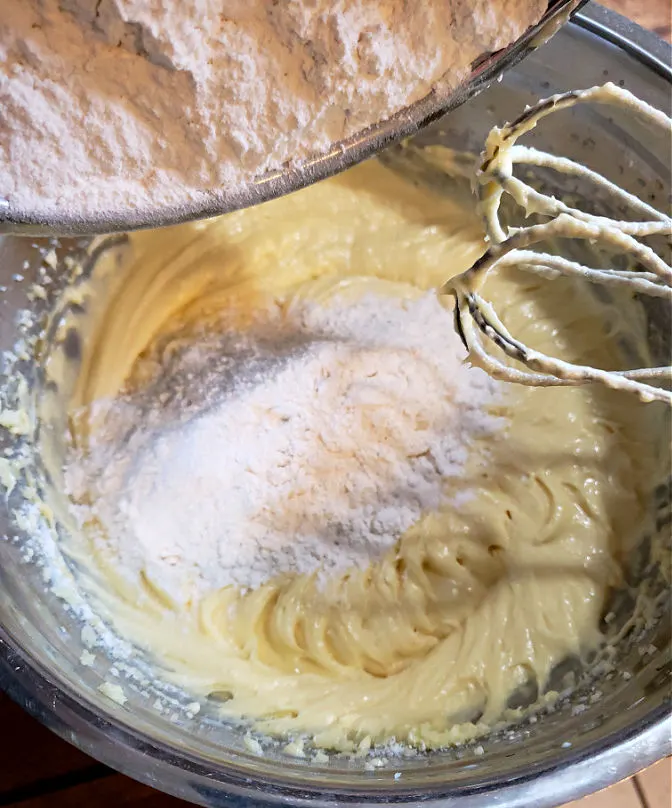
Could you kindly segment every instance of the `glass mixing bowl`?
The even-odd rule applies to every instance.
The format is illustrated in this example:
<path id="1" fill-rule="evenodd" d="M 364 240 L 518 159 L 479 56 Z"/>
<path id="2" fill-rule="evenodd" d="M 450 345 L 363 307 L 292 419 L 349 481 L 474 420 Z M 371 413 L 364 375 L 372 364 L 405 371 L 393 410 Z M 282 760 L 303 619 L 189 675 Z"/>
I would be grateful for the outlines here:
<path id="1" fill-rule="evenodd" d="M 614 672 L 575 690 L 539 719 L 461 749 L 402 758 L 377 769 L 337 759 L 321 764 L 270 751 L 260 758 L 246 748 L 241 731 L 201 716 L 197 722 L 159 714 L 142 694 L 127 687 L 128 702 L 121 706 L 102 695 L 98 688 L 109 674 L 109 662 L 99 653 L 92 668 L 79 663 L 84 646 L 80 625 L 45 588 L 39 568 L 22 561 L 21 534 L 10 521 L 7 508 L 0 506 L 0 533 L 19 540 L 0 541 L 0 685 L 19 704 L 62 737 L 108 765 L 150 785 L 196 803 L 214 806 L 270 806 L 282 803 L 307 806 L 368 805 L 550 806 L 560 804 L 615 782 L 670 753 L 670 613 L 663 614 L 644 636 L 621 643 Z M 419 135 L 417 141 L 479 148 L 489 128 L 518 114 L 525 105 L 551 93 L 614 80 L 661 109 L 669 107 L 671 81 L 668 46 L 599 6 L 582 15 L 493 87 Z M 581 160 L 660 207 L 668 204 L 670 189 L 670 133 L 647 133 L 623 121 L 609 108 L 577 107 L 543 125 L 529 138 L 534 145 Z M 8 350 L 17 340 L 16 312 L 32 304 L 27 295 L 28 284 L 36 279 L 41 259 L 32 242 L 6 237 L 0 241 L 0 351 Z M 670 310 L 660 306 L 650 309 L 651 341 L 659 360 L 669 358 Z M 670 488 L 664 484 L 656 491 L 659 538 L 669 534 Z M 649 561 L 650 536 L 643 536 L 630 576 L 651 577 L 657 573 Z M 571 659 L 555 676 L 560 690 Z M 65 251 L 77 245 L 63 242 Z"/>

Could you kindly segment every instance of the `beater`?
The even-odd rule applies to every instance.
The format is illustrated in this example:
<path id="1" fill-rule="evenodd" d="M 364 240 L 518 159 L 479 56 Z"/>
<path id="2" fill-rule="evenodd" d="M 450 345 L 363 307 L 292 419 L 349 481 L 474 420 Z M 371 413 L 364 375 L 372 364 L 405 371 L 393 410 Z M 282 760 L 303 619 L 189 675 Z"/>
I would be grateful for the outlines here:
<path id="1" fill-rule="evenodd" d="M 672 219 L 591 169 L 572 160 L 517 144 L 517 139 L 534 128 L 540 120 L 556 111 L 589 102 L 620 107 L 640 117 L 645 123 L 672 131 L 672 119 L 625 90 L 611 84 L 556 95 L 531 106 L 511 124 L 491 130 L 473 183 L 490 248 L 469 270 L 449 279 L 440 292 L 455 296 L 455 324 L 467 349 L 493 377 L 529 386 L 553 386 L 597 383 L 636 394 L 644 402 L 659 400 L 672 404 L 672 392 L 667 388 L 672 378 L 672 366 L 613 371 L 578 365 L 538 352 L 512 336 L 491 305 L 480 293 L 490 270 L 511 266 L 552 279 L 562 275 L 579 277 L 591 283 L 630 289 L 636 295 L 646 295 L 672 301 L 672 267 L 642 240 L 652 236 L 666 237 L 666 250 L 672 233 Z M 550 169 L 589 182 L 640 218 L 636 221 L 626 221 L 586 212 L 538 190 L 513 173 L 516 164 Z M 586 240 L 632 259 L 628 268 L 593 268 L 563 256 L 529 248 L 556 239 Z M 543 221 L 523 227 L 504 227 L 500 218 L 502 201 L 506 193 L 527 215 L 535 214 Z M 513 366 L 487 350 L 486 339 L 512 360 L 527 367 L 531 373 Z"/>

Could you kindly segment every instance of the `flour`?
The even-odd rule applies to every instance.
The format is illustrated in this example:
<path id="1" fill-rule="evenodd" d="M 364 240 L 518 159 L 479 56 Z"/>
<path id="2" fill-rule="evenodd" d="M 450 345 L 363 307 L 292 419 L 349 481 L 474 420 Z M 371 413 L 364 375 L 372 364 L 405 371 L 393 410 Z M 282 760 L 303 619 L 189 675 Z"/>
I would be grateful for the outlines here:
<path id="1" fill-rule="evenodd" d="M 335 573 L 365 567 L 389 548 L 424 513 L 444 503 L 446 479 L 461 473 L 473 438 L 495 429 L 499 422 L 483 411 L 493 400 L 498 385 L 478 369 L 463 364 L 464 353 L 447 312 L 432 293 L 413 300 L 371 295 L 347 304 L 337 299 L 326 307 L 303 301 L 242 340 L 229 332 L 174 351 L 162 347 L 160 355 L 172 357 L 150 386 L 134 397 L 104 405 L 89 456 L 73 460 L 66 473 L 73 497 L 93 494 L 94 506 L 79 506 L 79 517 L 90 524 L 92 515 L 101 521 L 100 551 L 133 577 L 143 570 L 147 578 L 180 602 L 229 583 L 252 588 L 281 573 Z"/>
<path id="2" fill-rule="evenodd" d="M 40 214 L 71 218 L 159 206 L 178 209 L 191 201 L 204 201 L 285 163 L 300 164 L 308 157 L 329 151 L 330 146 L 426 95 L 434 87 L 442 94 L 460 84 L 477 56 L 509 44 L 544 13 L 546 0 L 429 0 L 420 4 L 393 0 L 284 0 L 280 3 L 262 0 L 74 0 L 3 0 L 0 18 L 0 204 L 4 197 L 15 215 Z"/>

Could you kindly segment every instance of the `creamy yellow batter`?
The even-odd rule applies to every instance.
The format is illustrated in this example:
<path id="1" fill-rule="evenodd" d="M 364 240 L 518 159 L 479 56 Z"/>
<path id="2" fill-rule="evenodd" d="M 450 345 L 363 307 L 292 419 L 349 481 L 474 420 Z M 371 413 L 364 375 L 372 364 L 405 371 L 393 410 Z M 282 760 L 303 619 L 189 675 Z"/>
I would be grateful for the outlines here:
<path id="1" fill-rule="evenodd" d="M 584 655 L 600 644 L 599 621 L 608 588 L 620 582 L 622 559 L 641 536 L 659 463 L 657 404 L 641 419 L 641 404 L 628 395 L 597 387 L 534 389 L 508 386 L 496 413 L 506 419 L 506 428 L 474 457 L 459 480 L 447 483 L 451 492 L 477 491 L 458 508 L 446 506 L 424 516 L 380 562 L 319 586 L 307 576 L 279 579 L 244 594 L 230 587 L 188 604 L 171 601 L 144 575 L 130 585 L 73 522 L 66 550 L 81 566 L 79 581 L 118 632 L 151 652 L 164 675 L 198 697 L 217 696 L 224 716 L 248 717 L 265 733 L 310 734 L 321 747 L 345 749 L 391 739 L 434 747 L 476 736 L 504 716 L 511 694 L 524 683 L 537 682 L 541 694 L 554 665 L 570 654 Z M 90 405 L 144 383 L 147 363 L 182 337 L 197 341 L 199 328 L 213 328 L 223 307 L 231 312 L 240 330 L 272 302 L 308 297 L 325 302 L 351 278 L 356 290 L 385 294 L 387 284 L 401 282 L 417 289 L 437 288 L 484 252 L 482 232 L 467 185 L 431 189 L 378 162 L 371 162 L 278 201 L 211 221 L 132 235 L 129 243 L 109 252 L 63 296 L 54 321 L 59 323 L 47 366 L 47 379 L 58 383 L 39 402 L 44 447 L 57 488 L 67 447 L 58 438 L 68 426 L 71 442 L 84 450 L 96 423 Z M 501 316 L 526 343 L 574 361 L 602 367 L 622 365 L 621 346 L 637 346 L 646 364 L 644 317 L 637 304 L 624 294 L 614 304 L 602 302 L 570 278 L 547 282 L 508 268 L 489 280 L 489 293 Z M 436 150 L 431 157 L 440 166 L 444 153 Z"/>

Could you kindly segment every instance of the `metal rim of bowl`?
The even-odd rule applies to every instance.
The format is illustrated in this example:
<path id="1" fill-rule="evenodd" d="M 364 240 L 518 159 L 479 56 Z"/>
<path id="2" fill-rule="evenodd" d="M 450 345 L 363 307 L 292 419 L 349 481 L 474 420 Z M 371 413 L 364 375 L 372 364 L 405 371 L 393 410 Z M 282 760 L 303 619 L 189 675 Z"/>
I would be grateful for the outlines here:
<path id="1" fill-rule="evenodd" d="M 484 781 L 464 786 L 439 785 L 431 796 L 394 792 L 384 789 L 354 794 L 350 789 L 327 791 L 305 784 L 300 786 L 275 784 L 260 777 L 258 782 L 251 783 L 248 776 L 232 767 L 214 778 L 212 769 L 178 749 L 155 741 L 110 715 L 104 716 L 91 704 L 77 694 L 67 682 L 60 682 L 36 659 L 28 658 L 0 625 L 0 689 L 44 725 L 85 752 L 152 786 L 172 790 L 160 777 L 187 773 L 194 780 L 190 786 L 191 796 L 209 800 L 207 804 L 244 807 L 280 804 L 335 806 L 382 805 L 393 803 L 412 803 L 416 797 L 428 805 L 459 805 L 463 808 L 475 808 L 491 804 L 495 798 L 499 806 L 557 805 L 586 795 L 632 775 L 672 752 L 672 712 L 668 699 L 654 707 L 625 731 L 613 732 L 577 752 L 568 751 L 559 762 L 539 766 L 533 773 L 512 772 L 505 785 Z M 594 4 L 588 10 L 574 17 L 574 24 L 620 48 L 672 84 L 669 46 L 657 37 L 617 14 Z M 120 747 L 127 747 L 149 759 L 144 771 L 120 764 L 113 752 Z"/>

